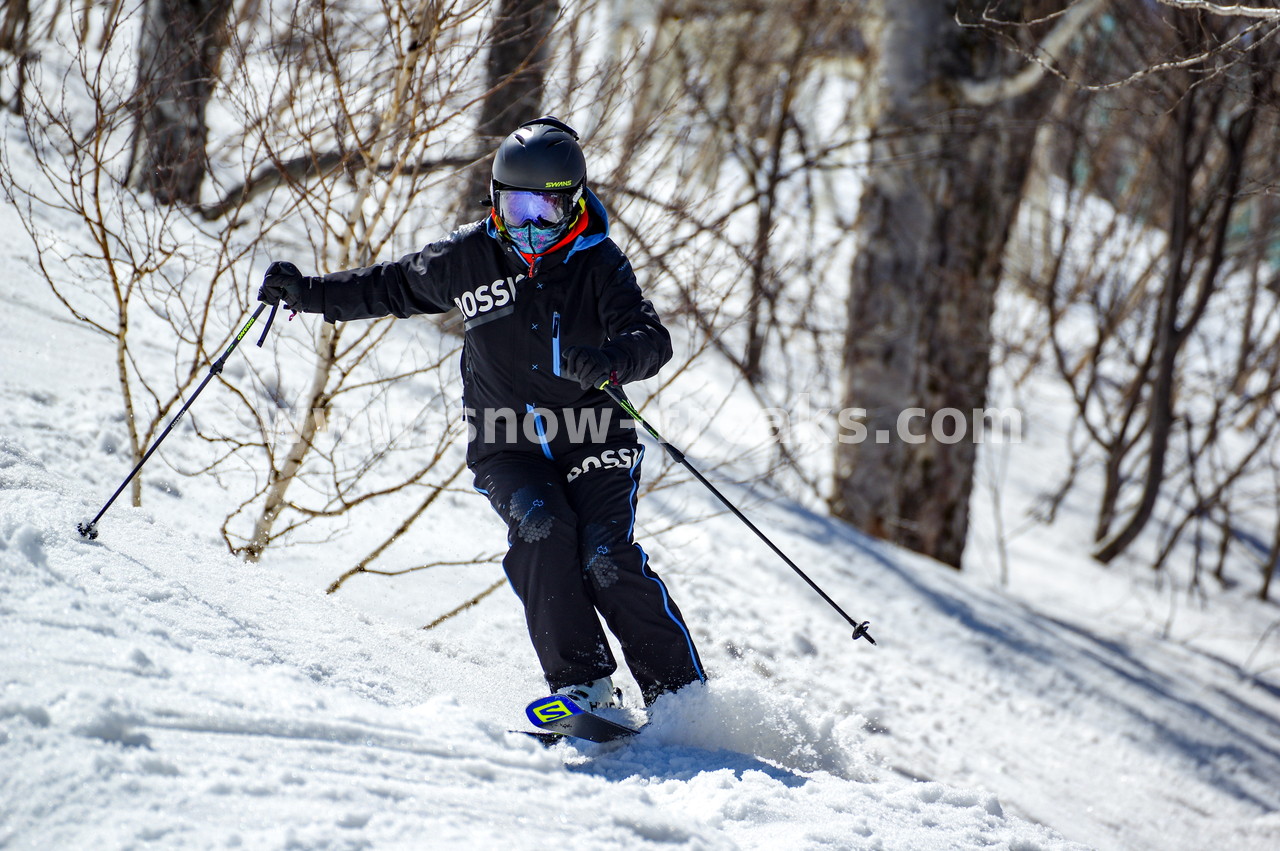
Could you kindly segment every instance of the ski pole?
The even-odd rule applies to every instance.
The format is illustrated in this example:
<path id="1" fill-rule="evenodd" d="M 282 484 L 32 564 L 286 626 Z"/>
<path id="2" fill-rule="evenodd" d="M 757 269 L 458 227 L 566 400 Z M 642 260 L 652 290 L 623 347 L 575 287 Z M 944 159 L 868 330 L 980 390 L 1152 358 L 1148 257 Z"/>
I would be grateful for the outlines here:
<path id="1" fill-rule="evenodd" d="M 618 386 L 610 380 L 601 384 L 599 388 L 608 394 L 619 407 L 638 422 L 668 453 L 672 459 L 683 466 L 753 532 L 824 600 L 854 628 L 852 639 L 864 638 L 873 645 L 877 644 L 868 631 L 870 621 L 859 622 L 852 618 L 790 558 L 773 542 L 741 511 L 688 461 L 683 452 L 668 442 L 639 412 L 624 395 Z"/>
<path id="2" fill-rule="evenodd" d="M 77 529 L 82 537 L 92 540 L 98 538 L 97 523 L 155 452 L 213 377 L 221 373 L 227 360 L 268 305 L 264 302 L 259 305 L 221 356 L 213 362 L 205 378 L 114 493 L 90 522 L 77 524 Z M 262 347 L 277 311 L 278 305 L 273 305 L 257 344 Z"/>

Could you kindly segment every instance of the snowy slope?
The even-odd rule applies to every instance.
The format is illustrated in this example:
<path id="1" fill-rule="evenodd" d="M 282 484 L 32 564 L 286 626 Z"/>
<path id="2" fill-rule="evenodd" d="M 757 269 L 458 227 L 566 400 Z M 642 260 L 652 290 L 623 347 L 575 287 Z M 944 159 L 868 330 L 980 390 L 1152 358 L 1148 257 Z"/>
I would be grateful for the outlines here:
<path id="1" fill-rule="evenodd" d="M 507 731 L 517 717 L 493 709 L 507 672 L 465 670 L 477 664 L 447 642 L 436 645 L 422 633 L 388 625 L 332 599 L 299 591 L 269 572 L 250 567 L 138 511 L 114 515 L 107 541 L 84 544 L 72 530 L 84 507 L 73 483 L 49 469 L 14 437 L 0 438 L 0 642 L 4 687 L 0 708 L 0 790 L 4 813 L 0 841 L 13 848 L 130 847 L 157 841 L 160 847 L 525 847 L 561 840 L 603 848 L 677 844 L 709 848 L 793 846 L 854 848 L 1069 847 L 1051 831 L 1005 815 L 996 796 L 983 790 L 914 781 L 869 765 L 847 720 L 811 714 L 785 690 L 761 695 L 752 679 L 730 673 L 714 688 L 671 701 L 643 740 L 618 747 L 544 748 Z M 457 681 L 488 679 L 492 694 L 470 701 L 455 697 Z"/>
<path id="2" fill-rule="evenodd" d="M 178 480 L 181 498 L 149 486 L 145 509 L 114 507 L 94 544 L 74 533 L 126 472 L 120 456 L 103 453 L 112 396 L 91 378 L 110 355 L 101 342 L 63 320 L 39 289 L 5 283 L 0 408 L 6 411 L 0 458 L 0 847 L 186 847 L 313 848 L 530 847 L 560 840 L 606 849 L 678 844 L 696 848 L 1064 848 L 1271 848 L 1280 837 L 1280 697 L 1265 678 L 1244 678 L 1236 665 L 1103 622 L 1052 614 L 789 505 L 733 490 L 783 547 L 856 616 L 872 618 L 879 647 L 851 643 L 840 620 L 728 517 L 675 529 L 650 542 L 650 553 L 681 598 L 713 678 L 711 685 L 659 703 L 652 728 L 636 743 L 546 749 L 506 730 L 521 726 L 521 705 L 540 688 L 514 600 L 505 591 L 429 633 L 418 626 L 500 572 L 491 565 L 444 577 L 369 578 L 334 597 L 321 593 L 335 566 L 315 566 L 317 547 L 254 568 L 226 555 L 212 519 L 236 497 L 198 480 Z M 642 522 L 653 527 L 713 508 L 684 487 L 649 495 Z M 451 509 L 456 536 L 501 533 L 477 497 Z M 172 482 L 175 474 L 158 461 L 151 482 Z"/>

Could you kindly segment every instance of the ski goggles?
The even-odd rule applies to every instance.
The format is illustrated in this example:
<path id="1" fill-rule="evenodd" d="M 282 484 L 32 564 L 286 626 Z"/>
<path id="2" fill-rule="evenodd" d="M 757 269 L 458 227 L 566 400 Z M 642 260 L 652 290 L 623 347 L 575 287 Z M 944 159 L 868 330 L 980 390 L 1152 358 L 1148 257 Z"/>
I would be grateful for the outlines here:
<path id="1" fill-rule="evenodd" d="M 553 228 L 568 222 L 576 213 L 580 190 L 570 193 L 515 189 L 495 189 L 494 194 L 495 207 L 500 217 L 508 227 L 521 227 L 530 223 L 540 228 Z"/>

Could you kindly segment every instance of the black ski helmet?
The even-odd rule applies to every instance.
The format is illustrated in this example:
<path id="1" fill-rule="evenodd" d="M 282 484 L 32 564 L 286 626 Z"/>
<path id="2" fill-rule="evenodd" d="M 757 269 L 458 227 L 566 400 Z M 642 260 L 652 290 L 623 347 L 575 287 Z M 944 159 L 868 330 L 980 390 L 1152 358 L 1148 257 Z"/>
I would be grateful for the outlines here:
<path id="1" fill-rule="evenodd" d="M 570 127 L 554 117 L 546 116 L 523 124 L 500 143 L 494 159 L 492 173 L 495 189 L 504 187 L 544 191 L 572 192 L 584 183 L 586 174 L 585 158 L 578 143 L 578 134 Z"/>

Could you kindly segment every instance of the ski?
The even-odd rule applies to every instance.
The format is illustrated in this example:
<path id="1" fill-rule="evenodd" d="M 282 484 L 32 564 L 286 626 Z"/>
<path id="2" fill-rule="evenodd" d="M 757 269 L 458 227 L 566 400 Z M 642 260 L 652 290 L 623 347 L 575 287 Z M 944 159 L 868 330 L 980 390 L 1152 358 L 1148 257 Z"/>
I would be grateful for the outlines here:
<path id="1" fill-rule="evenodd" d="M 558 733 L 538 731 L 518 730 L 509 730 L 510 733 L 522 735 L 532 738 L 547 748 L 552 747 L 565 739 L 564 735 Z"/>
<path id="2" fill-rule="evenodd" d="M 530 722 L 546 733 L 537 735 L 556 734 L 601 743 L 612 741 L 636 735 L 639 731 L 584 710 L 569 698 L 562 695 L 552 695 L 534 701 L 527 706 L 526 714 Z"/>

